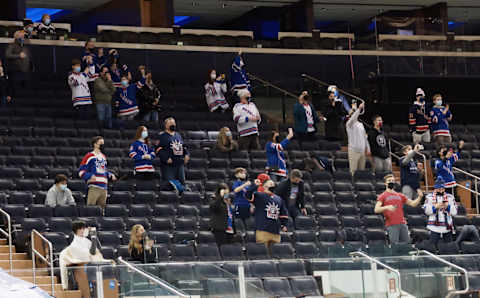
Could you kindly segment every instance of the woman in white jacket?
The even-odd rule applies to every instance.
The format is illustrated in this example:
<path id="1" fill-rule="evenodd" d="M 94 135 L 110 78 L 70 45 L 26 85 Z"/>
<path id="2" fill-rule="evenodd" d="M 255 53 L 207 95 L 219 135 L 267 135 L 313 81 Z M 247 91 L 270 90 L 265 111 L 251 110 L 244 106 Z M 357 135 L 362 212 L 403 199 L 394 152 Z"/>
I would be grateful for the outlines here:
<path id="1" fill-rule="evenodd" d="M 457 216 L 457 206 L 453 195 L 445 193 L 444 179 L 438 178 L 434 186 L 434 191 L 426 196 L 426 199 L 423 208 L 428 218 L 427 228 L 430 232 L 430 241 L 435 245 L 437 245 L 439 241 L 448 242 L 452 242 L 453 240 L 452 232 L 454 231 L 453 216 Z"/>
<path id="2" fill-rule="evenodd" d="M 227 91 L 227 86 L 225 80 L 225 75 L 223 74 L 217 77 L 216 70 L 210 70 L 209 75 L 208 82 L 204 85 L 205 91 L 205 95 L 207 104 L 211 113 L 219 109 L 223 112 L 229 108 L 229 105 L 225 98 L 225 95 Z"/>

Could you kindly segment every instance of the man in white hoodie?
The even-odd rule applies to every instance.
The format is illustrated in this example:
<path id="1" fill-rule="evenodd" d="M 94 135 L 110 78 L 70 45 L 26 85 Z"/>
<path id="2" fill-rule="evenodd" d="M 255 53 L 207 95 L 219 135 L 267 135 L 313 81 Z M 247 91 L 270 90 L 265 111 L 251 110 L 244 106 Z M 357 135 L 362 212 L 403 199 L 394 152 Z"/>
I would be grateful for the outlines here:
<path id="1" fill-rule="evenodd" d="M 233 109 L 233 118 L 237 126 L 239 137 L 239 142 L 238 140 L 240 150 L 260 150 L 259 138 L 258 125 L 261 121 L 261 117 L 259 112 L 255 104 L 249 100 L 251 96 L 250 92 L 246 89 L 242 89 L 237 92 L 238 97 L 240 98 L 240 102 L 235 105 Z"/>
<path id="2" fill-rule="evenodd" d="M 365 107 L 363 101 L 357 108 L 356 104 L 352 104 L 352 109 L 353 113 L 350 118 L 346 123 L 346 127 L 348 138 L 348 152 L 349 166 L 350 170 L 352 177 L 357 170 L 365 170 L 366 164 L 366 157 L 371 155 L 370 151 L 370 147 L 365 129 L 363 123 L 359 121 L 358 117 Z"/>

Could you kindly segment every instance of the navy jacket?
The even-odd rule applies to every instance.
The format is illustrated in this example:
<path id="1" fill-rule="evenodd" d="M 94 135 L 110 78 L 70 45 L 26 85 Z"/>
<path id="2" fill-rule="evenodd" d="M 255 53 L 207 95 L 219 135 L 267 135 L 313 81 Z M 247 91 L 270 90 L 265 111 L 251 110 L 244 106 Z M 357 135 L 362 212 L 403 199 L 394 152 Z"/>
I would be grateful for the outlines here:
<path id="1" fill-rule="evenodd" d="M 307 133 L 308 124 L 307 121 L 307 117 L 305 111 L 305 110 L 302 105 L 298 101 L 294 106 L 293 111 L 295 124 L 294 125 L 294 131 L 298 133 Z M 313 116 L 315 132 L 317 129 L 316 125 L 319 121 L 319 119 L 317 115 L 316 111 L 314 107 L 311 103 L 309 103 Z"/>

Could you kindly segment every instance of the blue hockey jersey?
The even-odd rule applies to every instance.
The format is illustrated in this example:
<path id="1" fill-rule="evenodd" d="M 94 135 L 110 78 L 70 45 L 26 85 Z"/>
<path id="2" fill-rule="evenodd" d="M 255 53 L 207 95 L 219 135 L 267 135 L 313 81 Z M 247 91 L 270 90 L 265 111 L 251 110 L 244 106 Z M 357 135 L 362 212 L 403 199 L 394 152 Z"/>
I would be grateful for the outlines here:
<path id="1" fill-rule="evenodd" d="M 435 172 L 436 170 L 437 178 L 440 177 L 446 182 L 444 184 L 446 188 L 450 188 L 456 186 L 456 182 L 452 167 L 453 167 L 454 163 L 460 158 L 460 154 L 461 153 L 457 152 L 452 154 L 452 155 L 449 159 L 445 158 L 444 160 L 440 159 L 435 160 L 434 166 Z"/>
<path id="2" fill-rule="evenodd" d="M 161 163 L 167 165 L 168 158 L 172 158 L 172 166 L 180 165 L 184 163 L 184 157 L 189 154 L 187 148 L 183 142 L 181 135 L 177 131 L 172 135 L 166 132 L 160 132 L 155 138 L 155 142 L 156 152 L 161 161 Z"/>
<path id="3" fill-rule="evenodd" d="M 267 162 L 266 169 L 270 169 L 270 173 L 278 176 L 287 177 L 287 166 L 284 151 L 287 147 L 290 141 L 286 138 L 280 143 L 267 142 L 266 147 Z"/>
<path id="4" fill-rule="evenodd" d="M 79 177 L 88 183 L 88 187 L 96 187 L 101 188 L 106 190 L 108 187 L 108 180 L 112 175 L 107 169 L 107 163 L 105 155 L 101 153 L 97 155 L 93 151 L 86 154 L 82 160 L 80 165 L 79 172 Z M 94 181 L 87 182 L 93 178 Z"/>
<path id="5" fill-rule="evenodd" d="M 155 153 L 153 147 L 151 147 L 143 141 L 137 140 L 130 146 L 130 150 L 129 157 L 133 159 L 135 164 L 135 172 L 154 172 L 154 168 L 152 162 L 155 157 Z M 151 159 L 143 159 L 143 155 L 150 155 Z"/>
<path id="6" fill-rule="evenodd" d="M 425 105 L 423 105 L 417 102 L 413 102 L 415 103 L 410 107 L 409 112 L 409 128 L 410 132 L 416 132 L 420 134 L 422 134 L 425 132 L 429 130 L 431 121 L 429 116 L 427 112 L 426 111 Z"/>
<path id="7" fill-rule="evenodd" d="M 431 123 L 432 121 L 431 128 L 433 136 L 450 136 L 449 123 L 452 119 L 452 114 L 449 109 L 444 115 L 445 107 L 441 106 L 434 106 L 430 111 Z"/>
<path id="8" fill-rule="evenodd" d="M 116 104 L 118 107 L 118 116 L 120 117 L 125 116 L 129 116 L 137 114 L 139 110 L 136 99 L 137 89 L 141 89 L 144 85 L 145 79 L 143 78 L 135 84 L 131 84 L 126 87 L 117 88 L 116 92 L 114 96 Z"/>
<path id="9" fill-rule="evenodd" d="M 231 67 L 230 76 L 231 86 L 231 90 L 234 91 L 247 88 L 250 92 L 251 89 L 250 80 L 249 80 L 245 70 L 245 65 L 241 56 L 237 55 L 234 60 Z"/>
<path id="10" fill-rule="evenodd" d="M 288 212 L 284 202 L 282 198 L 274 194 L 269 194 L 262 192 L 255 192 L 253 196 L 253 202 L 255 206 L 255 218 L 256 230 L 265 231 L 274 234 L 280 234 L 280 230 L 282 226 L 286 226 L 288 223 Z"/>

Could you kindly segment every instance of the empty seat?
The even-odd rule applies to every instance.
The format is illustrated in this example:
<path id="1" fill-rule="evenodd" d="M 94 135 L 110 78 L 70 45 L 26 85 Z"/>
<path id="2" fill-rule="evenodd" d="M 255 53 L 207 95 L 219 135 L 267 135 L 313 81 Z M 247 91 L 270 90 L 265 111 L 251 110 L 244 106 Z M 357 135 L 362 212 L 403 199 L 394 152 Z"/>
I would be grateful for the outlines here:
<path id="1" fill-rule="evenodd" d="M 48 219 L 52 217 L 53 216 L 53 212 L 52 208 L 41 204 L 34 204 L 29 206 L 29 216 L 33 218 L 41 218 Z"/>
<path id="2" fill-rule="evenodd" d="M 318 257 L 318 249 L 317 245 L 313 242 L 296 242 L 295 247 L 296 254 L 298 258 L 307 259 L 314 258 Z"/>
<path id="3" fill-rule="evenodd" d="M 173 225 L 172 221 L 168 218 L 152 218 L 150 222 L 152 231 L 169 231 L 173 230 Z"/>
<path id="4" fill-rule="evenodd" d="M 293 296 L 298 297 L 320 296 L 320 292 L 316 281 L 312 276 L 295 276 L 290 278 L 290 283 L 292 291 Z"/>
<path id="5" fill-rule="evenodd" d="M 197 263 L 198 264 L 195 264 L 193 270 L 194 268 L 195 276 L 196 276 L 202 279 L 217 278 L 223 278 L 225 274 L 222 268 L 215 264 L 203 263 Z"/>
<path id="6" fill-rule="evenodd" d="M 216 296 L 229 296 L 233 294 L 231 293 L 236 293 L 237 291 L 236 287 L 235 287 L 233 279 L 220 278 L 216 278 L 214 279 L 208 279 L 206 283 L 207 284 L 207 288 L 209 295 L 213 297 Z"/>
<path id="7" fill-rule="evenodd" d="M 224 260 L 245 260 L 245 257 L 242 250 L 242 246 L 240 244 L 236 243 L 234 244 L 228 244 L 220 246 L 220 248 L 221 254 Z"/>
<path id="8" fill-rule="evenodd" d="M 278 264 L 278 268 L 279 276 L 285 277 L 298 276 L 302 276 L 306 275 L 306 271 L 305 266 L 302 260 L 294 260 L 290 261 L 280 261 Z"/>
<path id="9" fill-rule="evenodd" d="M 171 246 L 172 256 L 172 260 L 175 261 L 182 261 L 186 262 L 190 261 L 194 261 L 197 259 L 196 258 L 193 245 L 189 244 L 174 244 Z"/>
<path id="10" fill-rule="evenodd" d="M 101 207 L 99 206 L 79 206 L 77 207 L 79 216 L 84 217 L 99 217 L 103 216 L 103 212 Z"/>
<path id="11" fill-rule="evenodd" d="M 278 271 L 276 265 L 273 261 L 256 261 L 250 263 L 250 270 L 253 277 L 257 277 L 261 278 L 268 277 L 274 277 L 278 276 Z"/>
<path id="12" fill-rule="evenodd" d="M 72 232 L 72 222 L 71 218 L 56 217 L 52 217 L 49 221 L 49 227 L 50 231 L 55 232 L 62 232 L 66 234 L 68 234 Z"/>
<path id="13" fill-rule="evenodd" d="M 269 259 L 269 256 L 266 248 L 264 244 L 260 243 L 247 243 L 246 247 L 247 251 L 247 256 L 249 260 L 260 260 Z"/>
<path id="14" fill-rule="evenodd" d="M 29 232 L 33 230 L 34 229 L 38 231 L 38 232 L 42 232 L 46 231 L 47 227 L 47 225 L 44 219 L 42 218 L 25 218 L 22 223 L 23 231 Z"/>
<path id="15" fill-rule="evenodd" d="M 152 215 L 152 210 L 150 207 L 150 206 L 143 204 L 131 204 L 129 210 L 129 216 L 132 217 L 145 217 L 150 218 Z"/>
<path id="16" fill-rule="evenodd" d="M 266 291 L 271 294 L 278 297 L 291 297 L 292 293 L 290 285 L 287 278 L 265 278 L 263 283 L 265 291 Z"/>
<path id="17" fill-rule="evenodd" d="M 33 194 L 30 192 L 20 191 L 16 191 L 11 193 L 10 194 L 8 201 L 9 204 L 20 204 L 26 206 L 27 206 L 33 203 Z"/>
<path id="18" fill-rule="evenodd" d="M 98 238 L 101 244 L 101 245 L 106 246 L 117 247 L 121 245 L 121 239 L 119 233 L 111 231 L 99 231 L 98 233 L 97 231 Z"/>
<path id="19" fill-rule="evenodd" d="M 134 225 L 138 225 L 139 224 L 143 226 L 146 230 L 149 230 L 150 228 L 150 224 L 148 219 L 143 217 L 129 217 L 125 219 L 126 228 L 127 230 L 131 230 Z"/>
<path id="20" fill-rule="evenodd" d="M 99 223 L 101 230 L 108 231 L 121 231 L 125 230 L 125 224 L 122 218 L 114 217 L 102 217 L 99 219 Z"/>
<path id="21" fill-rule="evenodd" d="M 204 244 L 198 244 L 196 248 L 199 261 L 217 261 L 221 260 L 221 258 L 219 250 L 216 244 L 214 243 L 208 243 Z"/>
<path id="22" fill-rule="evenodd" d="M 294 249 L 291 243 L 275 243 L 270 247 L 271 251 L 271 256 L 272 258 L 281 259 L 291 259 L 295 258 L 295 254 Z"/>
<path id="23" fill-rule="evenodd" d="M 65 234 L 57 232 L 46 232 L 41 234 L 52 243 L 54 250 L 55 253 L 60 253 L 63 249 L 69 245 L 68 240 Z"/>
<path id="24" fill-rule="evenodd" d="M 56 206 L 54 209 L 54 216 L 57 217 L 66 217 L 73 218 L 78 217 L 78 214 L 76 206 Z"/>

